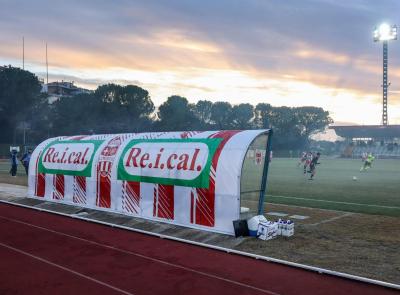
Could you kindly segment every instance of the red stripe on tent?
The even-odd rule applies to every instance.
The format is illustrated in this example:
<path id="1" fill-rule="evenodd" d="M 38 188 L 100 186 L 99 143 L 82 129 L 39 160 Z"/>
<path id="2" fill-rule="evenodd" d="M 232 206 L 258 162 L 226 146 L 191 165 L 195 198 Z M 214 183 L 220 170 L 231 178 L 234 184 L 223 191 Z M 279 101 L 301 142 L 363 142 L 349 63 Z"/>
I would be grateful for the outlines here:
<path id="1" fill-rule="evenodd" d="M 100 207 L 110 208 L 111 204 L 111 182 L 109 172 L 101 169 L 101 167 L 103 163 L 99 163 L 98 169 L 97 172 L 97 190 L 96 205 Z"/>
<path id="2" fill-rule="evenodd" d="M 230 138 L 236 134 L 241 131 L 220 131 L 210 136 L 210 138 L 223 138 L 217 149 L 214 155 L 212 160 L 212 164 L 210 169 L 209 184 L 209 189 L 197 188 L 196 191 L 195 202 L 191 203 L 191 214 L 194 214 L 194 222 L 195 224 L 213 227 L 215 224 L 215 177 L 219 158 L 223 148 Z"/>
<path id="3" fill-rule="evenodd" d="M 129 199 L 126 199 L 122 201 L 123 206 L 123 210 L 128 213 L 135 213 L 136 211 L 134 205 L 131 203 L 130 203 Z"/>
<path id="4" fill-rule="evenodd" d="M 37 173 L 36 178 L 36 186 L 35 195 L 39 197 L 44 197 L 45 195 L 45 174 L 43 173 Z"/>
<path id="5" fill-rule="evenodd" d="M 86 178 L 82 176 L 74 176 L 73 179 L 73 202 L 76 203 L 82 204 L 86 204 Z M 76 136 L 71 138 L 71 140 L 80 140 L 86 137 L 87 136 Z"/>
<path id="6" fill-rule="evenodd" d="M 191 201 L 190 206 L 190 223 L 194 223 L 194 198 L 195 200 L 194 194 L 196 191 L 192 189 L 191 191 L 191 195 L 190 200 Z"/>
<path id="7" fill-rule="evenodd" d="M 57 175 L 54 175 L 53 182 L 54 187 L 53 188 L 53 199 L 59 200 L 63 200 L 64 199 L 65 191 L 65 180 L 64 175 L 59 174 L 55 174 Z"/>
<path id="8" fill-rule="evenodd" d="M 153 216 L 156 216 L 156 206 L 157 208 L 156 202 L 157 198 L 156 200 L 157 191 L 156 184 L 153 190 L 154 197 L 153 204 Z"/>
<path id="9" fill-rule="evenodd" d="M 73 198 L 73 202 L 75 203 L 86 204 L 86 178 L 82 176 L 74 176 L 74 181 Z"/>
<path id="10" fill-rule="evenodd" d="M 140 207 L 140 182 L 128 181 L 124 181 L 123 184 L 123 204 L 125 204 L 125 208 L 122 208 L 128 212 L 137 213 Z M 128 209 L 128 205 L 130 205 L 129 207 Z"/>
<path id="11" fill-rule="evenodd" d="M 154 191 L 154 197 L 153 216 L 156 217 L 168 219 L 174 219 L 174 185 L 162 185 L 156 184 Z"/>
<path id="12" fill-rule="evenodd" d="M 41 154 L 41 152 L 40 152 L 36 160 L 35 173 L 36 171 L 35 184 L 35 196 L 40 197 L 44 197 L 45 195 L 45 174 L 43 173 L 39 173 L 38 170 L 38 165 Z"/>

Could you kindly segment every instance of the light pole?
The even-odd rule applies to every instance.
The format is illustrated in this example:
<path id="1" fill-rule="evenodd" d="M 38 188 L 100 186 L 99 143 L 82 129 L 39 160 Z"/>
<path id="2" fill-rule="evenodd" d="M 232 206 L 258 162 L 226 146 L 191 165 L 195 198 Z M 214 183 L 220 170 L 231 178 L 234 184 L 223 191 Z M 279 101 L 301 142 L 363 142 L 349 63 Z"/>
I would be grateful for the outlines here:
<path id="1" fill-rule="evenodd" d="M 382 120 L 382 124 L 386 126 L 388 123 L 387 102 L 388 98 L 388 87 L 391 85 L 388 82 L 388 40 L 397 40 L 397 26 L 393 25 L 391 26 L 383 22 L 379 27 L 375 28 L 374 33 L 374 39 L 373 37 L 374 42 L 383 42 L 383 76 L 382 85 L 383 93 L 382 91 L 383 97 L 383 105 Z"/>

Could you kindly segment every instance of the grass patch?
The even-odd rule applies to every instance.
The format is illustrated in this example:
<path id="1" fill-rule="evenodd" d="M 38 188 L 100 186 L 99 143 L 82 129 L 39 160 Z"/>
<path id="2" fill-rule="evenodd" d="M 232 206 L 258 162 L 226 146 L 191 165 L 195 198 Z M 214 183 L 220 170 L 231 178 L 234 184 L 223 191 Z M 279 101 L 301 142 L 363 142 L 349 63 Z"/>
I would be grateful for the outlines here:
<path id="1" fill-rule="evenodd" d="M 317 168 L 317 173 L 314 180 L 308 180 L 309 174 L 304 175 L 302 167 L 297 167 L 298 159 L 276 158 L 271 163 L 268 178 L 267 194 L 265 200 L 272 203 L 276 203 L 309 207 L 393 216 L 400 216 L 400 160 L 377 159 L 374 163 L 372 168 L 365 172 L 359 171 L 362 164 L 361 160 L 322 158 Z M 247 162 L 245 167 L 246 173 L 255 175 L 245 179 L 256 179 L 259 174 L 258 168 Z M 252 185 L 249 181 L 245 187 L 257 186 L 255 181 Z M 352 180 L 354 176 L 358 177 L 356 181 Z"/>

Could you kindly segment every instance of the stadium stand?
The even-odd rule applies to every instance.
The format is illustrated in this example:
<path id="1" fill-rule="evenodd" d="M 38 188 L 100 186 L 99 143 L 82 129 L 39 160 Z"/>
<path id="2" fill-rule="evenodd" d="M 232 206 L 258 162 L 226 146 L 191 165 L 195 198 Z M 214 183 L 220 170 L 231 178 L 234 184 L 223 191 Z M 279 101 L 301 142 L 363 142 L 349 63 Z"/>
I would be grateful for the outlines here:
<path id="1" fill-rule="evenodd" d="M 344 138 L 346 143 L 341 151 L 341 156 L 349 158 L 360 158 L 365 153 L 371 153 L 379 158 L 400 158 L 400 125 L 390 125 L 386 126 L 380 125 L 365 125 L 363 126 L 331 126 L 328 128 L 335 130 L 336 134 Z"/>
<path id="2" fill-rule="evenodd" d="M 397 145 L 397 147 L 389 150 L 388 145 L 383 145 L 385 146 L 357 146 L 353 148 L 350 157 L 356 158 L 361 157 L 363 153 L 371 153 L 377 157 L 380 158 L 400 158 L 400 149 Z"/>

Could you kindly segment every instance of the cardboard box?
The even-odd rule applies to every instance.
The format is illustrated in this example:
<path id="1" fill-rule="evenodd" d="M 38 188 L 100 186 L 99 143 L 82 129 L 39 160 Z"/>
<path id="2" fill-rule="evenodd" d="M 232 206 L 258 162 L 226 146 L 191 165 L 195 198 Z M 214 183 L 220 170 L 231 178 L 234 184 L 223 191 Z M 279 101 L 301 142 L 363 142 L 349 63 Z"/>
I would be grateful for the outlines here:
<path id="1" fill-rule="evenodd" d="M 294 234 L 294 223 L 290 223 L 292 224 L 280 224 L 281 226 L 281 235 L 287 237 L 293 236 Z"/>
<path id="2" fill-rule="evenodd" d="M 257 235 L 259 239 L 265 240 L 269 240 L 277 237 L 278 229 L 278 223 L 274 222 L 260 222 L 258 226 L 258 228 Z"/>

